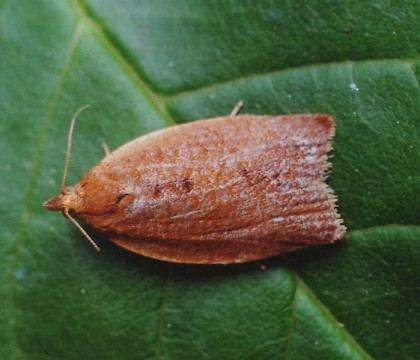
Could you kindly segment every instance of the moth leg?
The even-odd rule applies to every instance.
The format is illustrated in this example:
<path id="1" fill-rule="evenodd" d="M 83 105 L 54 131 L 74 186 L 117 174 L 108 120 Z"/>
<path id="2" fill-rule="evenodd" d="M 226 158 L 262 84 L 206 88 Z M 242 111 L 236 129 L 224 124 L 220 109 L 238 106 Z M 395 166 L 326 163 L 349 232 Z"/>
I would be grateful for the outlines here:
<path id="1" fill-rule="evenodd" d="M 231 110 L 230 116 L 234 116 L 238 115 L 241 110 L 243 106 L 243 102 L 240 100 L 235 106 L 232 111 Z"/>
<path id="2" fill-rule="evenodd" d="M 102 148 L 104 152 L 106 158 L 109 154 L 110 156 L 110 151 L 106 143 L 103 142 L 101 145 Z"/>

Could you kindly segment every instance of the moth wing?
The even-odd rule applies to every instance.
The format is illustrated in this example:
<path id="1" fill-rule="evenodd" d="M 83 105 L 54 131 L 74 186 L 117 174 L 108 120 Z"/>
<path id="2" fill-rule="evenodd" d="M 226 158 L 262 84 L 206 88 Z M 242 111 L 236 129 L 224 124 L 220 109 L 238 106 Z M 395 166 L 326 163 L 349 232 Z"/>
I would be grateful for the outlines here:
<path id="1" fill-rule="evenodd" d="M 327 155 L 331 148 L 331 139 L 334 133 L 334 120 L 326 115 L 257 116 L 240 115 L 199 121 L 162 130 L 139 138 L 119 148 L 86 175 L 85 185 L 108 189 L 100 195 L 106 208 L 94 214 L 86 208 L 82 216 L 92 226 L 107 233 L 109 238 L 121 246 L 144 255 L 170 261 L 203 263 L 236 262 L 251 261 L 307 246 L 331 242 L 342 237 L 345 230 L 335 208 L 335 200 L 331 190 L 323 181 L 328 168 Z"/>

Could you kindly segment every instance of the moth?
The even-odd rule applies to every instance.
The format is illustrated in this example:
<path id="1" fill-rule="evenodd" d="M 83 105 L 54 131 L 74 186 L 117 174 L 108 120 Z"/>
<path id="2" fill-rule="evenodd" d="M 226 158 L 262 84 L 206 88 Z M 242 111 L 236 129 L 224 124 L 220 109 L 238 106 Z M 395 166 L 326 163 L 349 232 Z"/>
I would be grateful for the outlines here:
<path id="1" fill-rule="evenodd" d="M 334 118 L 324 114 L 304 114 L 280 116 L 238 115 L 234 113 L 228 116 L 202 120 L 174 126 L 139 137 L 107 155 L 74 186 L 64 186 L 70 159 L 72 133 L 77 116 L 84 106 L 72 118 L 68 139 L 68 148 L 60 195 L 45 202 L 43 207 L 52 211 L 59 211 L 76 226 L 98 251 L 99 248 L 75 218 L 98 230 L 118 246 L 145 256 L 171 262 L 201 264 L 223 264 L 248 262 L 307 247 L 329 243 L 343 238 L 346 230 L 336 208 L 336 199 L 331 188 L 325 182 L 329 168 L 328 157 L 335 128 Z"/>

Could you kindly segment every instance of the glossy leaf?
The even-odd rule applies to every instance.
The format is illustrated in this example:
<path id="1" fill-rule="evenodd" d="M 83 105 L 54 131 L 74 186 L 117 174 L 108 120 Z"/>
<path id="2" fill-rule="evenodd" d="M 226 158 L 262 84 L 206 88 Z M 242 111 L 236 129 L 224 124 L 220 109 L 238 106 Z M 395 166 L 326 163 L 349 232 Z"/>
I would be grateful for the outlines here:
<path id="1" fill-rule="evenodd" d="M 380 2 L 321 1 L 309 2 L 184 0 L 62 1 L 45 0 L 36 2 L 0 2 L 0 225 L 0 359 L 9 359 L 311 359 L 413 359 L 418 356 L 420 251 L 420 115 L 419 73 L 420 18 L 416 1 Z M 44 211 L 41 202 L 59 192 L 69 121 L 74 111 L 86 102 L 92 106 L 81 115 L 76 126 L 68 184 L 74 183 L 103 156 L 99 145 L 105 140 L 111 150 L 141 134 L 180 122 L 228 114 L 239 99 L 244 101 L 243 113 L 280 114 L 325 112 L 335 116 L 337 123 L 330 183 L 338 195 L 340 211 L 349 230 L 344 242 L 276 257 L 257 264 L 226 266 L 185 266 L 160 262 L 125 253 L 88 228 L 103 250 L 97 255 L 73 226 L 57 214 Z"/>

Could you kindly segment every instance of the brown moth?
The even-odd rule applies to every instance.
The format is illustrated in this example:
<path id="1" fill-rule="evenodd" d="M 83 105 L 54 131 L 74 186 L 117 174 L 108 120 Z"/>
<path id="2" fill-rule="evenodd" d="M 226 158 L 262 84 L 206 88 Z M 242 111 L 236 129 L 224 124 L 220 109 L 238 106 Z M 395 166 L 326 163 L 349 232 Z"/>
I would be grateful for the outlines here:
<path id="1" fill-rule="evenodd" d="M 93 168 L 74 187 L 66 187 L 65 183 L 71 148 L 71 138 L 75 120 L 82 107 L 73 117 L 69 133 L 67 158 L 60 195 L 45 202 L 44 207 L 49 210 L 62 212 L 99 251 L 97 246 L 74 218 L 80 219 L 99 231 L 116 244 L 135 253 L 162 260 L 183 263 L 218 264 L 239 263 L 257 260 L 294 250 L 332 242 L 343 238 L 345 231 L 335 205 L 336 199 L 330 187 L 324 182 L 329 165 L 327 161 L 335 126 L 333 117 L 321 114 L 277 116 L 235 115 L 197 121 L 156 131 L 127 143 L 107 156 Z"/>

